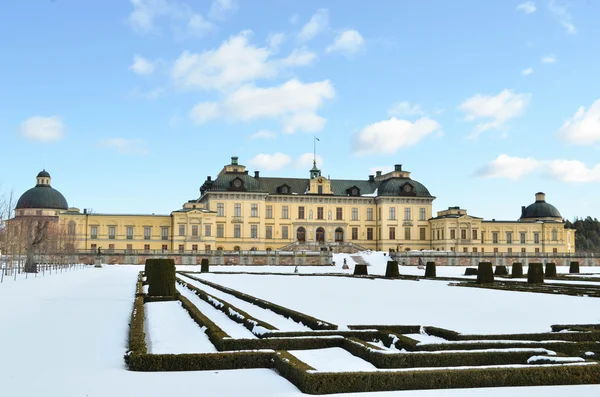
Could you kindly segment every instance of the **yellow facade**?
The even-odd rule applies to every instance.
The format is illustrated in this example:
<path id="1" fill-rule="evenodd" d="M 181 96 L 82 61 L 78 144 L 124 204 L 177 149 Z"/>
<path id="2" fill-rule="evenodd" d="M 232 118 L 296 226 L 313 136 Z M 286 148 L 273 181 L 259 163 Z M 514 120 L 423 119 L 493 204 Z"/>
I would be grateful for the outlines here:
<path id="1" fill-rule="evenodd" d="M 201 188 L 201 196 L 184 204 L 182 209 L 163 215 L 97 214 L 72 208 L 59 212 L 59 222 L 76 237 L 76 249 L 127 252 L 159 251 L 180 252 L 221 250 L 280 250 L 319 249 L 337 246 L 387 251 L 430 250 L 463 252 L 506 253 L 566 253 L 575 251 L 574 230 L 566 229 L 557 210 L 546 202 L 542 192 L 536 196 L 536 203 L 524 209 L 521 219 L 514 221 L 489 221 L 468 215 L 466 210 L 454 207 L 432 214 L 432 204 L 435 199 L 423 185 L 416 181 L 399 165 L 386 174 L 379 172 L 362 180 L 336 180 L 323 177 L 315 164 L 308 178 L 265 178 L 255 171 L 254 177 L 233 157 L 231 163 L 224 166 L 215 180 L 208 176 Z M 17 210 L 17 215 L 25 216 L 26 212 Z"/>

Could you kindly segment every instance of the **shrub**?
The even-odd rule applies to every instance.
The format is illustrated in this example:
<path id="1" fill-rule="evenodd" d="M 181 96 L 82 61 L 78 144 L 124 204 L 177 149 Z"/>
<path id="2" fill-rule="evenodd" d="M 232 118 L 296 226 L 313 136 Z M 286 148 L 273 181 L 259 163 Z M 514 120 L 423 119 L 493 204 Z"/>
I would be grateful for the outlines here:
<path id="1" fill-rule="evenodd" d="M 530 284 L 536 284 L 543 283 L 544 281 L 544 273 L 543 264 L 541 263 L 530 263 L 528 267 L 528 273 L 527 282 Z"/>
<path id="2" fill-rule="evenodd" d="M 426 263 L 425 276 L 427 278 L 435 278 L 436 276 L 436 267 L 435 262 L 428 262 Z"/>
<path id="3" fill-rule="evenodd" d="M 175 297 L 176 293 L 176 288 L 175 283 L 176 277 L 174 259 L 146 259 L 146 274 L 149 286 L 148 291 L 148 297 L 157 296 L 162 296 Z"/>
<path id="4" fill-rule="evenodd" d="M 574 261 L 570 263 L 570 266 L 569 273 L 574 274 L 578 274 L 580 271 L 579 267 L 579 263 L 580 262 Z"/>
<path id="5" fill-rule="evenodd" d="M 474 276 L 478 275 L 478 269 L 474 268 L 467 268 L 466 267 L 464 276 Z"/>
<path id="6" fill-rule="evenodd" d="M 365 264 L 356 264 L 355 266 L 353 275 L 358 276 L 367 276 L 368 274 L 367 265 Z"/>
<path id="7" fill-rule="evenodd" d="M 494 276 L 492 263 L 488 262 L 480 262 L 478 267 L 477 282 L 479 284 L 493 283 L 494 281 Z"/>
<path id="8" fill-rule="evenodd" d="M 388 261 L 387 263 L 385 277 L 388 278 L 393 278 L 398 277 L 400 276 L 399 272 L 398 263 L 397 261 Z"/>
<path id="9" fill-rule="evenodd" d="M 552 277 L 554 278 L 557 277 L 556 263 L 547 263 L 545 269 L 545 277 L 549 278 Z"/>
<path id="10" fill-rule="evenodd" d="M 504 276 L 509 274 L 506 266 L 502 265 L 497 265 L 495 269 L 494 275 Z"/>
<path id="11" fill-rule="evenodd" d="M 209 262 L 207 258 L 203 258 L 201 261 L 201 273 L 208 273 L 209 271 Z"/>
<path id="12" fill-rule="evenodd" d="M 517 262 L 512 265 L 512 277 L 523 277 L 523 264 Z"/>

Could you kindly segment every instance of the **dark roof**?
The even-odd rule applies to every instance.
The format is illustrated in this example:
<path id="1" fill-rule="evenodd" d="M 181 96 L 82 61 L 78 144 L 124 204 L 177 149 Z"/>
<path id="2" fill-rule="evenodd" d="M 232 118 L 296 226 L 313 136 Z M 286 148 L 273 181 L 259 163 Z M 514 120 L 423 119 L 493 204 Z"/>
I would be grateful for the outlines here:
<path id="1" fill-rule="evenodd" d="M 395 196 L 399 195 L 405 185 L 409 184 L 412 186 L 411 191 L 414 192 L 414 195 L 424 197 L 431 197 L 430 193 L 426 187 L 417 181 L 413 180 L 409 178 L 392 178 L 382 181 L 378 189 L 378 196 Z"/>
<path id="2" fill-rule="evenodd" d="M 36 185 L 35 187 L 30 189 L 23 194 L 19 199 L 16 206 L 16 209 L 25 209 L 29 208 L 44 209 L 53 209 L 68 210 L 68 205 L 66 199 L 60 192 L 47 185 Z"/>
<path id="3" fill-rule="evenodd" d="M 562 218 L 560 212 L 552 205 L 548 203 L 544 200 L 536 200 L 536 202 L 528 206 L 522 210 L 521 219 L 544 218 L 551 217 L 558 218 Z"/>
<path id="4" fill-rule="evenodd" d="M 37 176 L 39 178 L 43 177 L 48 178 L 50 178 L 50 175 L 45 169 L 41 171 Z"/>

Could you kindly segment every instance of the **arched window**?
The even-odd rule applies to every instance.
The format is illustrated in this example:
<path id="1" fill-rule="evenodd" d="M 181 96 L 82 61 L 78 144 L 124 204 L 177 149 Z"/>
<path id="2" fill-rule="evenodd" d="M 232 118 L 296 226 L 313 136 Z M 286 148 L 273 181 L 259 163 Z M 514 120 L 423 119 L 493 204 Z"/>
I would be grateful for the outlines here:
<path id="1" fill-rule="evenodd" d="M 234 251 L 240 251 L 241 250 L 240 246 L 235 246 L 234 249 Z"/>

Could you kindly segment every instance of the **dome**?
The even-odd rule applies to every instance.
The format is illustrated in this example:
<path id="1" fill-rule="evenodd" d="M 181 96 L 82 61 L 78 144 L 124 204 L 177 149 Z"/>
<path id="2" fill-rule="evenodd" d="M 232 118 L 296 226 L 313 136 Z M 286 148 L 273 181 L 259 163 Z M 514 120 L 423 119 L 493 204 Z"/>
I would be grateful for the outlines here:
<path id="1" fill-rule="evenodd" d="M 40 172 L 37 176 L 37 178 L 50 178 L 50 174 L 44 169 L 44 170 Z"/>
<path id="2" fill-rule="evenodd" d="M 26 191 L 19 199 L 16 206 L 16 209 L 38 208 L 41 209 L 55 209 L 68 210 L 68 205 L 66 199 L 60 192 L 47 185 L 43 186 L 39 185 Z"/>
<path id="3" fill-rule="evenodd" d="M 378 188 L 378 195 L 381 196 L 413 195 L 423 197 L 432 197 L 427 188 L 419 182 L 408 178 L 404 178 L 394 177 L 381 182 Z M 405 185 L 411 185 L 411 187 L 405 189 Z"/>
<path id="4" fill-rule="evenodd" d="M 545 201 L 545 194 L 540 192 L 536 194 L 536 201 L 532 204 L 526 207 L 522 207 L 521 219 L 528 219 L 551 218 L 563 218 L 557 208 L 550 204 Z"/>

